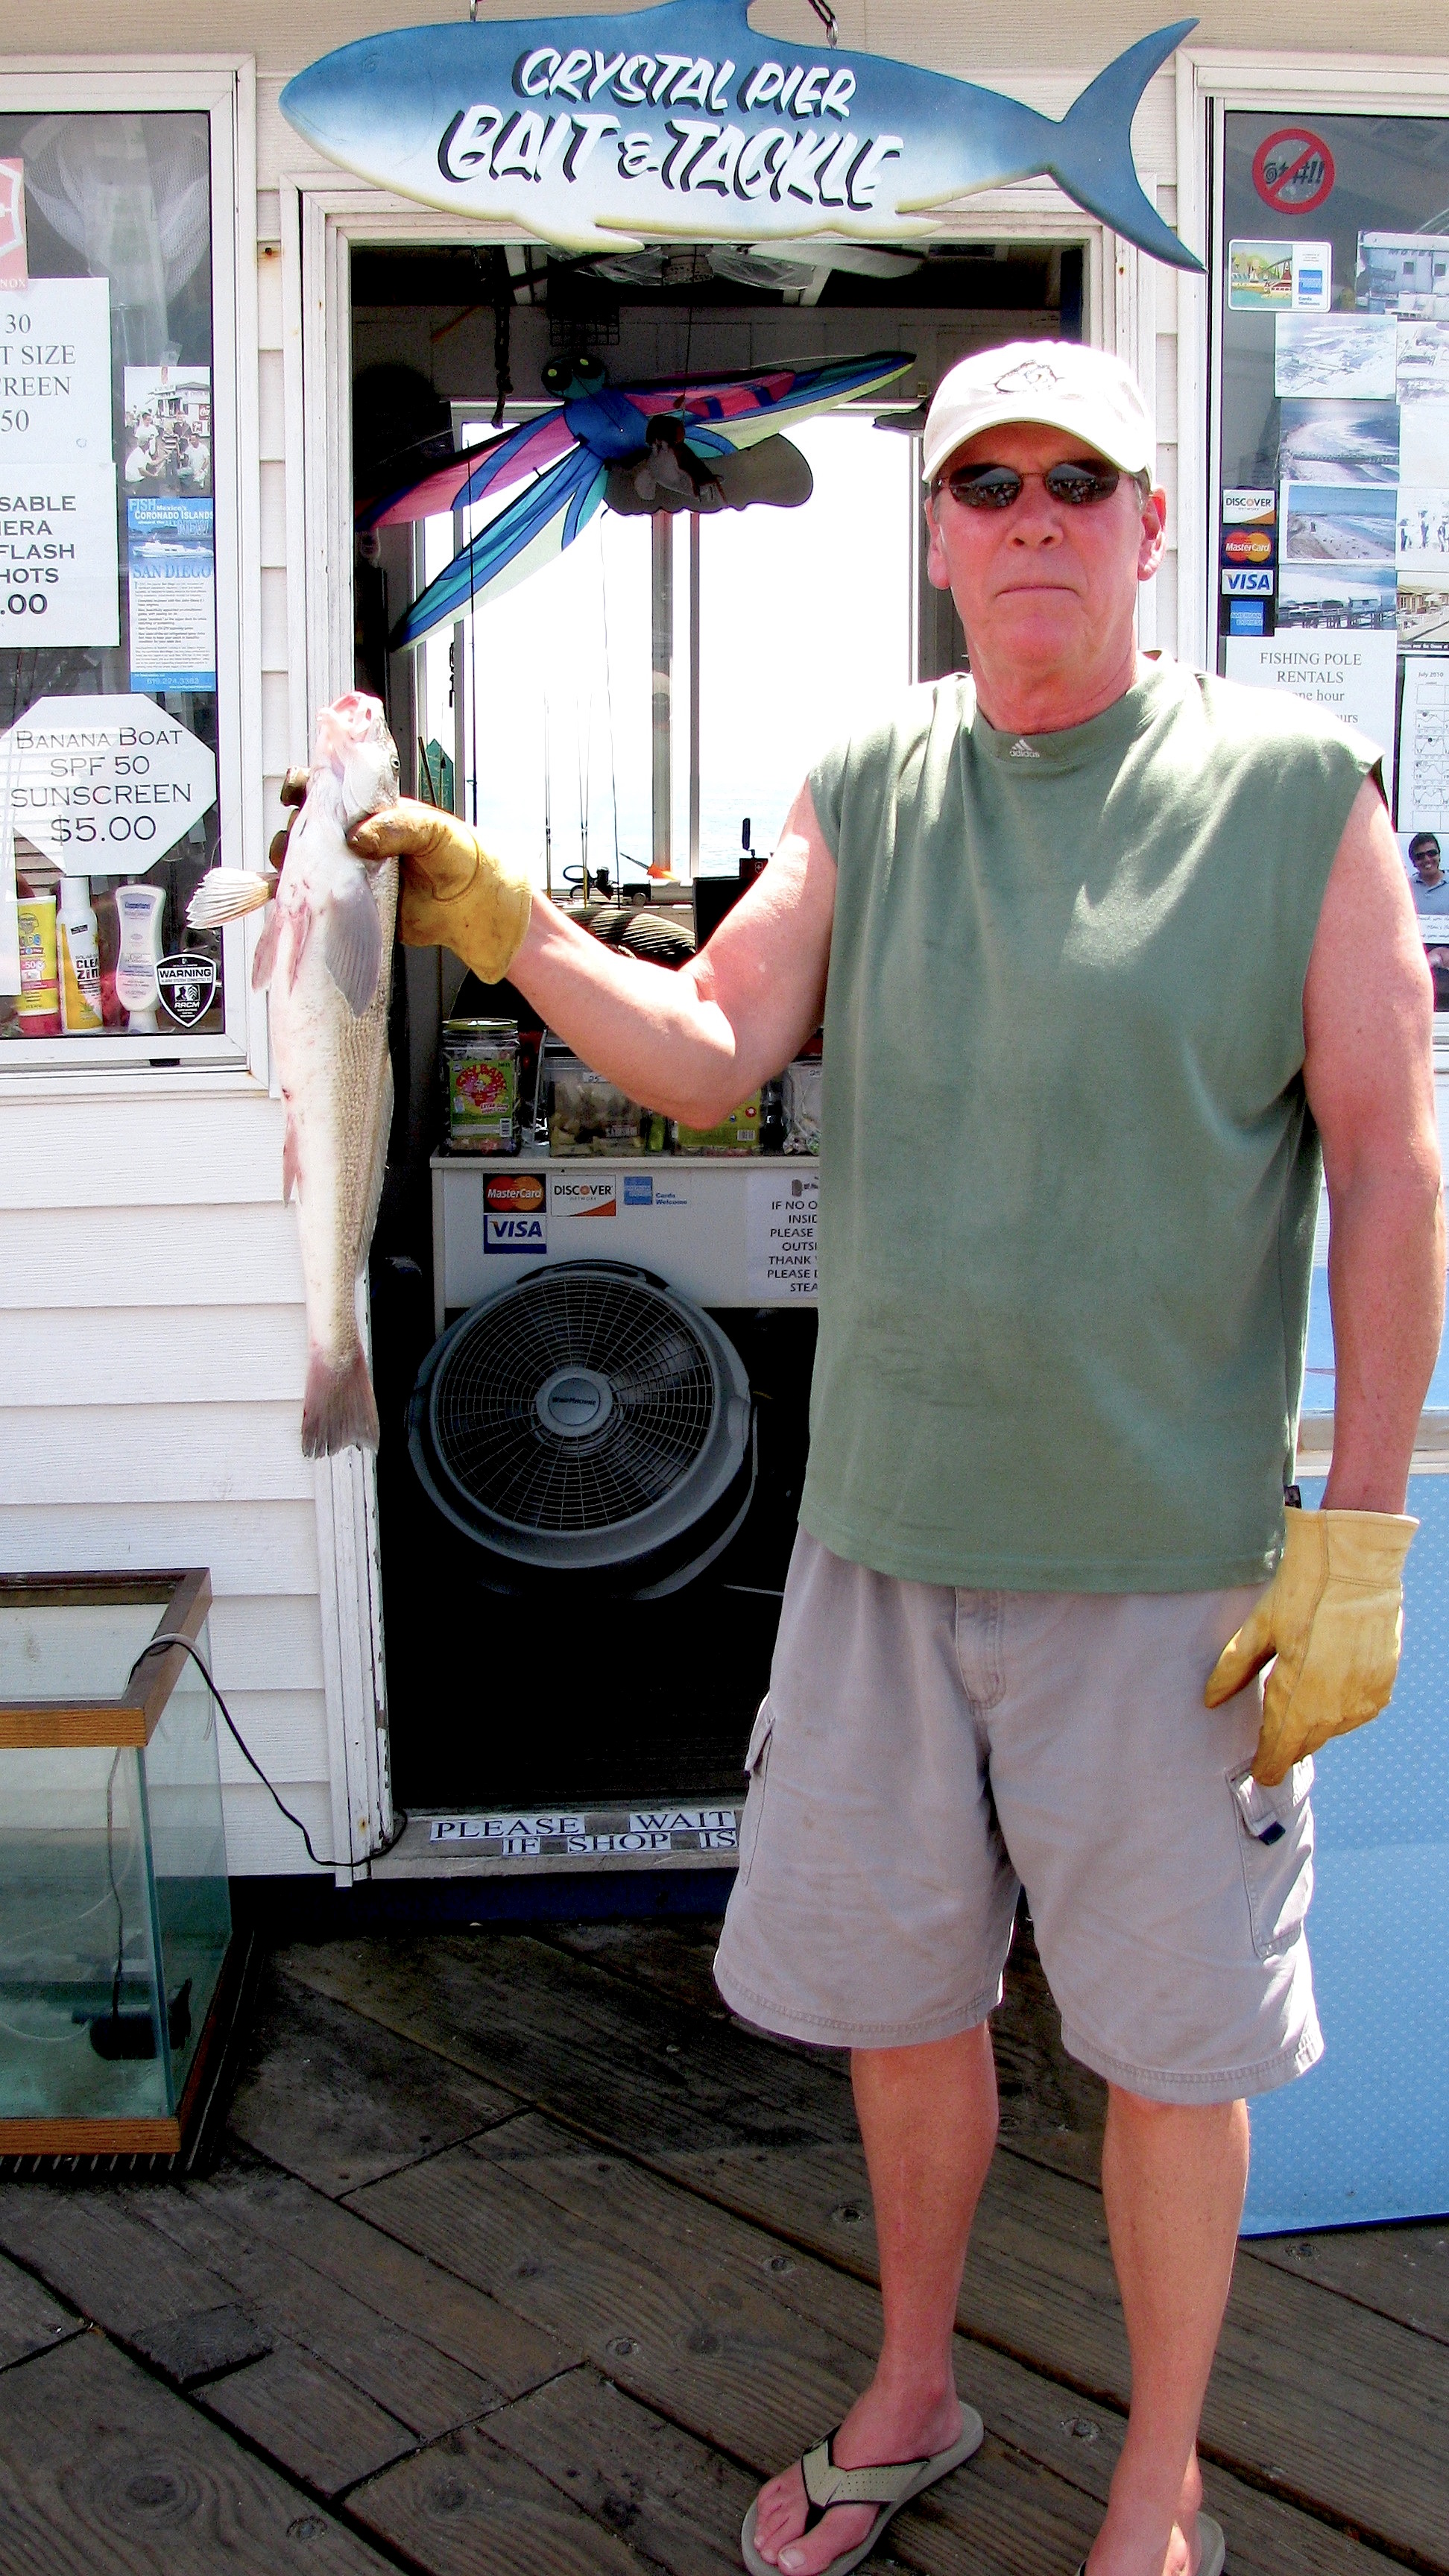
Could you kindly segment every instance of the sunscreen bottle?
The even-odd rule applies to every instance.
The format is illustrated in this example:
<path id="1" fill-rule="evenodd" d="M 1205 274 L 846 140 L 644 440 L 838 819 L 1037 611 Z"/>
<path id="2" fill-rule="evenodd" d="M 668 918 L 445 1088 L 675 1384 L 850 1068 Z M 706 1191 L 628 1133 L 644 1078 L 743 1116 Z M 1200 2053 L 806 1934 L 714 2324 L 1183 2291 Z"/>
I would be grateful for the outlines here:
<path id="1" fill-rule="evenodd" d="M 58 918 L 60 1000 L 64 1032 L 100 1031 L 103 1026 L 97 922 L 90 901 L 89 879 L 85 876 L 61 879 Z"/>
<path id="2" fill-rule="evenodd" d="M 21 895 L 17 905 L 20 973 L 20 991 L 17 1008 L 20 1034 L 30 1037 L 46 1037 L 61 1034 L 60 996 L 57 962 L 56 898 L 52 895 Z"/>
<path id="3" fill-rule="evenodd" d="M 133 1034 L 157 1031 L 158 982 L 155 969 L 161 955 L 164 888 L 136 882 L 119 884 L 115 892 L 120 938 L 115 984 L 118 1001 L 128 1010 L 128 1028 Z"/>

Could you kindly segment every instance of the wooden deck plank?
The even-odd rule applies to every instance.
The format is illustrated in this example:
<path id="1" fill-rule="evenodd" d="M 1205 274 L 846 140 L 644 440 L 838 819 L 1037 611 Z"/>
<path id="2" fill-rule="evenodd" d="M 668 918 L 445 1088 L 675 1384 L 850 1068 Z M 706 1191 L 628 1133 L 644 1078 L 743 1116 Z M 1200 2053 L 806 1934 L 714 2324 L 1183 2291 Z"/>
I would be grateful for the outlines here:
<path id="1" fill-rule="evenodd" d="M 436 2056 L 311 1990 L 273 1965 L 265 1981 L 260 2019 L 228 2113 L 230 2129 L 276 2162 L 334 2197 L 474 2133 L 518 2107 L 510 2096 L 466 2071 L 442 2067 Z"/>
<path id="2" fill-rule="evenodd" d="M 634 2244 L 669 2250 L 677 2266 L 694 2271 L 706 2266 L 718 2281 L 753 2284 L 763 2276 L 771 2296 L 860 2353 L 862 2382 L 879 2341 L 879 2297 L 868 2283 L 785 2246 L 779 2237 L 724 2210 L 683 2207 L 665 2179 L 570 2138 L 540 2117 L 493 2132 L 468 2151 L 479 2163 L 505 2163 L 577 2221 L 591 2208 Z M 1103 2501 L 1121 2437 L 1125 2384 L 1116 2407 L 1086 2406 L 1050 2377 L 1050 2361 L 1032 2367 L 964 2337 L 958 2352 L 958 2383 L 992 2430 L 1059 2476 Z M 1277 2571 L 1381 2565 L 1382 2560 L 1250 2485 L 1220 2471 L 1212 2473 L 1214 2495 L 1238 2535 L 1235 2563 Z M 767 2172 L 780 2160 L 758 2150 L 753 2161 Z"/>
<path id="3" fill-rule="evenodd" d="M 531 2466 L 602 2526 L 626 2539 L 676 2576 L 740 2576 L 739 2529 L 758 2482 L 753 2475 L 725 2459 L 591 2369 L 578 2368 L 488 2419 L 488 2438 Z"/>
<path id="4" fill-rule="evenodd" d="M 82 2330 L 79 2320 L 48 2295 L 47 2291 L 16 2264 L 0 2259 L 0 2372 L 53 2347 L 63 2339 Z"/>
<path id="5" fill-rule="evenodd" d="M 1449 2342 L 1449 2224 L 1438 2220 L 1385 2227 L 1322 2231 L 1312 2235 L 1244 2240 L 1242 2253 L 1334 2291 L 1439 2342 Z"/>
<path id="6" fill-rule="evenodd" d="M 86 2332 L 0 2378 L 0 2562 L 8 2576 L 57 2576 L 57 2570 L 84 2569 L 108 2576 L 214 2576 L 224 2567 L 230 2576 L 386 2576 L 387 2563 L 364 2541 L 243 2450 L 188 2402 L 167 2391 L 97 2333 Z"/>
<path id="7" fill-rule="evenodd" d="M 1237 2272 L 1203 2420 L 1203 2447 L 1231 2469 L 1326 2510 L 1381 2545 L 1449 2564 L 1449 2494 L 1434 2462 L 1443 2436 L 1443 2363 L 1435 2344 L 1319 2286 L 1244 2260 Z M 958 2315 L 963 2330 L 1084 2392 L 1125 2405 L 1131 2378 L 1100 2197 L 1071 2179 L 1005 2155 L 996 2159 L 980 2206 Z M 670 2169 L 794 2241 L 874 2278 L 874 2238 L 861 2151 L 827 2146 L 814 2151 L 672 2159 Z"/>
<path id="8" fill-rule="evenodd" d="M 266 2358 L 207 2389 L 202 2395 L 206 2410 L 245 2435 L 270 2458 L 323 2496 L 333 2497 L 417 2446 L 411 2429 L 324 2362 L 294 2346 L 281 2346 Z"/>
<path id="9" fill-rule="evenodd" d="M 189 2184 L 182 2198 L 201 2202 L 254 2242 L 275 2248 L 362 2301 L 372 2312 L 512 2399 L 579 2361 L 581 2348 L 571 2339 L 558 2339 L 460 2277 L 377 2230 L 357 2214 L 322 2197 L 301 2182 L 261 2169 L 229 2166 L 204 2183 Z"/>
<path id="10" fill-rule="evenodd" d="M 276 2342 L 302 2348 L 407 2427 L 412 2436 L 425 2440 L 506 2402 L 505 2392 L 484 2374 L 439 2351 L 434 2344 L 380 2315 L 364 2298 L 246 2226 L 246 2204 L 199 2184 L 186 2193 L 137 2194 L 141 2215 L 167 2237 L 207 2261 Z M 359 2242 L 354 2251 L 365 2260 L 372 2245 Z"/>
<path id="11" fill-rule="evenodd" d="M 738 2203 L 838 2261 L 862 2262 L 805 2217 L 800 2176 L 814 2163 L 818 2221 L 840 2204 L 853 2168 L 856 2198 L 864 2187 L 844 2086 L 829 2069 L 631 1993 L 624 1980 L 510 1940 L 509 2084 L 682 2178 Z M 1229 2468 L 1274 2484 L 1386 2545 L 1449 2565 L 1449 2504 L 1433 2464 L 1441 2436 L 1434 2347 L 1349 2299 L 1254 2261 L 1243 2262 L 1205 2418 L 1205 2440 Z M 1079 2390 L 1123 2403 L 1127 2386 L 1125 2345 L 1098 2194 L 1033 2158 L 999 2157 L 978 2227 L 962 2317 L 970 2331 Z M 362 2011 L 406 2018 L 420 2042 L 475 2053 L 485 2072 L 498 1965 L 485 1957 L 471 1998 L 466 1944 L 448 1962 L 445 2008 L 408 1963 L 380 1960 L 359 1943 L 343 1961 L 329 1952 L 325 1973 Z M 702 2105 L 697 2061 L 725 2058 L 733 2081 L 760 2077 L 755 2110 L 789 2108 L 766 2137 L 722 2139 L 712 2109 L 683 2137 L 685 2105 Z M 631 2081 L 594 2087 L 592 2070 L 612 2031 Z M 583 2067 L 569 2055 L 569 2005 L 588 2031 Z M 777 2186 L 783 2175 L 796 2205 L 783 2208 Z M 814 2124 L 814 2142 L 799 2141 L 797 2125 Z M 767 2206 L 749 2197 L 763 2176 Z"/>
<path id="12" fill-rule="evenodd" d="M 765 2463 L 750 2471 L 739 2469 L 612 2383 L 578 2371 L 488 2421 L 490 2438 L 522 2453 L 536 2468 L 677 2576 L 738 2576 L 740 2525 Z M 891 2527 L 886 2549 L 891 2564 L 956 2576 L 968 2565 L 976 2576 L 1041 2576 L 1042 2568 L 1067 2570 L 1089 2545 L 1101 2514 L 1088 2500 L 992 2440 L 974 2461 Z"/>
<path id="13" fill-rule="evenodd" d="M 472 2426 L 450 2434 L 352 2493 L 348 2512 L 432 2576 L 646 2576 L 646 2563 L 622 2537 L 609 2533 L 525 2462 L 492 2440 L 485 2426 Z"/>
<path id="14" fill-rule="evenodd" d="M 229 2284 L 206 2264 L 164 2238 L 127 2208 L 116 2185 L 102 2184 L 81 2191 L 71 2185 L 32 2179 L 0 2185 L 0 2242 L 83 2315 L 123 2340 L 135 2340 L 154 2324 L 224 2309 L 233 2303 Z"/>
<path id="15" fill-rule="evenodd" d="M 731 2021 L 706 2024 L 669 2001 L 597 1972 L 526 1934 L 447 1934 L 377 1937 L 290 1948 L 278 1954 L 289 1975 L 533 2104 L 559 2111 L 614 2142 L 653 2146 L 748 2145 L 855 2135 L 854 2111 L 842 2060 L 766 2045 Z"/>
<path id="16" fill-rule="evenodd" d="M 583 2218 L 574 2218 L 502 2165 L 485 2165 L 465 2146 L 367 2188 L 356 2203 L 371 2221 L 582 2348 L 594 2365 L 644 2402 L 658 2405 L 704 2440 L 750 2460 L 802 2449 L 844 2414 L 866 2377 L 858 2354 L 812 2321 L 783 2307 L 760 2281 L 728 2275 L 706 2253 L 640 2241 L 601 2196 Z M 682 2228 L 697 2204 L 679 2193 Z"/>

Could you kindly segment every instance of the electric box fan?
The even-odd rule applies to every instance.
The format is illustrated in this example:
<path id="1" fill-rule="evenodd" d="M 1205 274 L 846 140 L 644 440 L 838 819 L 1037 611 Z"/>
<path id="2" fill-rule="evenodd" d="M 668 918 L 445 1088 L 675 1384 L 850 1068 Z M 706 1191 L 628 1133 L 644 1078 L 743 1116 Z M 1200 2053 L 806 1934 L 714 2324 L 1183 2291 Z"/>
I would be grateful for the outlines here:
<path id="1" fill-rule="evenodd" d="M 409 1407 L 409 1447 L 418 1476 L 436 1505 L 478 1550 L 473 1569 L 493 1589 L 534 1592 L 549 1576 L 570 1575 L 617 1594 L 646 1599 L 674 1591 L 717 1557 L 742 1525 L 755 1488 L 756 1448 L 751 1390 L 739 1353 L 706 1313 L 644 1269 L 603 1259 L 551 1264 L 471 1309 L 438 1340 L 422 1365 Z"/>

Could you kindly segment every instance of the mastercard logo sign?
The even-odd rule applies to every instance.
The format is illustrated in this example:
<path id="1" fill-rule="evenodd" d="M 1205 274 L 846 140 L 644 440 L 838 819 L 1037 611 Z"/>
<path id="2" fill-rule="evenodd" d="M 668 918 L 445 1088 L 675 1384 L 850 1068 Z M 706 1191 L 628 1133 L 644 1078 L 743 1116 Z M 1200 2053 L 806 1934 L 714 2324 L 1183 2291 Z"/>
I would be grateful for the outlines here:
<path id="1" fill-rule="evenodd" d="M 1261 567 L 1271 564 L 1274 556 L 1273 531 L 1263 527 L 1245 527 L 1225 530 L 1223 541 L 1224 560 L 1230 564 Z"/>
<path id="2" fill-rule="evenodd" d="M 485 1181 L 485 1203 L 489 1214 L 524 1215 L 538 1213 L 544 1205 L 544 1175 L 534 1172 L 515 1172 L 490 1176 Z"/>

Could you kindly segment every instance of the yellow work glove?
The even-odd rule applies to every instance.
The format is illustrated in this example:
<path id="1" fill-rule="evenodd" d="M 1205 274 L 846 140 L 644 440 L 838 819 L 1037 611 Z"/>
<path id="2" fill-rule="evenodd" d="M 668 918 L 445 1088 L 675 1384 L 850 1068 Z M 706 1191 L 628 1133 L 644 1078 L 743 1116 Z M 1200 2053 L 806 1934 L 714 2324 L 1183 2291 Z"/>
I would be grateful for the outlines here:
<path id="1" fill-rule="evenodd" d="M 403 799 L 363 821 L 350 835 L 351 846 L 364 858 L 378 859 L 395 855 L 403 862 L 397 921 L 399 938 L 408 946 L 447 946 L 488 984 L 504 979 L 522 944 L 530 919 L 532 892 L 527 872 L 491 856 L 468 824 L 444 810 L 410 799 Z"/>
<path id="2" fill-rule="evenodd" d="M 1290 1507 L 1285 1512 L 1285 1546 L 1274 1577 L 1246 1621 L 1221 1654 L 1205 1689 L 1205 1705 L 1215 1708 L 1236 1694 L 1273 1656 L 1277 1658 L 1265 1690 L 1261 1730 L 1252 1765 L 1253 1776 L 1265 1787 L 1281 1784 L 1293 1765 L 1330 1739 L 1368 1722 L 1387 1704 L 1394 1686 L 1402 1637 L 1402 1567 L 1418 1523 L 1410 1517 L 1362 1511 L 1322 1510 L 1309 1513 Z"/>

